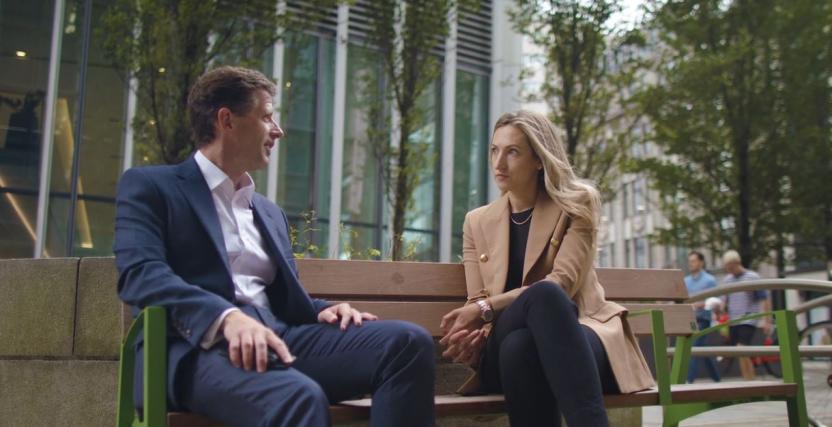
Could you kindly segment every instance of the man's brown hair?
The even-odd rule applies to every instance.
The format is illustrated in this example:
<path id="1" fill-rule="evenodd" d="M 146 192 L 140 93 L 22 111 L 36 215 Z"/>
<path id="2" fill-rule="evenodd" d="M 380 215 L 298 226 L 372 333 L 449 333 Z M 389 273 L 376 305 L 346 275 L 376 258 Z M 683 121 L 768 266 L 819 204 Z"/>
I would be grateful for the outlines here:
<path id="1" fill-rule="evenodd" d="M 276 85 L 259 71 L 238 67 L 224 66 L 209 71 L 199 77 L 189 92 L 188 101 L 188 115 L 194 140 L 197 147 L 202 146 L 212 141 L 215 136 L 215 123 L 218 110 L 223 107 L 229 108 L 235 115 L 243 115 L 248 113 L 253 105 L 255 91 L 264 90 L 272 96 L 276 94 Z"/>

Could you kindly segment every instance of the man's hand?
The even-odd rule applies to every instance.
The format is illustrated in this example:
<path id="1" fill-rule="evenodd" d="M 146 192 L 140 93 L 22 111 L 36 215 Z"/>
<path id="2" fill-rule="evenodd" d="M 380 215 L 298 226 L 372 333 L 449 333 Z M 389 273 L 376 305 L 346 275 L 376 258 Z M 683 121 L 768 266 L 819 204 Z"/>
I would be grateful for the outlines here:
<path id="1" fill-rule="evenodd" d="M 371 313 L 361 312 L 353 308 L 347 303 L 340 303 L 329 307 L 319 312 L 318 317 L 318 322 L 320 323 L 337 324 L 340 318 L 340 328 L 342 331 L 346 329 L 350 322 L 358 326 L 362 324 L 364 320 L 376 320 L 379 318 Z"/>
<path id="2" fill-rule="evenodd" d="M 247 315 L 239 311 L 232 311 L 223 321 L 220 328 L 228 343 L 228 352 L 231 363 L 236 367 L 249 371 L 256 367 L 257 372 L 266 372 L 268 360 L 268 348 L 273 349 L 281 360 L 288 366 L 295 360 L 285 343 L 271 330 Z"/>

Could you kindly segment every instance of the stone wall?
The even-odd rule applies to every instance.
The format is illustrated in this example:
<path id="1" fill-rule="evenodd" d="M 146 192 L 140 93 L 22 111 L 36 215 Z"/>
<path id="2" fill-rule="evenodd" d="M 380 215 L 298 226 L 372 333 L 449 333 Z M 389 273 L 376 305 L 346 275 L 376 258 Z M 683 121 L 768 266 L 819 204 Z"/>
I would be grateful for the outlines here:
<path id="1" fill-rule="evenodd" d="M 115 419 L 118 350 L 121 334 L 121 312 L 115 289 L 116 272 L 111 258 L 64 258 L 33 260 L 0 260 L 0 412 L 3 426 L 36 426 L 59 425 L 82 426 L 113 426 Z"/>

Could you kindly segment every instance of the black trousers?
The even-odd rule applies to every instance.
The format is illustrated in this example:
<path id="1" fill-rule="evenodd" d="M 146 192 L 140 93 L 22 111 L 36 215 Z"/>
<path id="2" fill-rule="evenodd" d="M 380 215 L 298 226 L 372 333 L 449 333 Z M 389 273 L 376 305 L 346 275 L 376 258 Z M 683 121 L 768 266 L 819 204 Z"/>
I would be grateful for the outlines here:
<path id="1" fill-rule="evenodd" d="M 487 341 L 481 371 L 485 392 L 505 394 L 510 423 L 513 427 L 530 426 L 559 426 L 561 412 L 569 426 L 608 426 L 602 393 L 613 394 L 619 391 L 603 346 L 596 334 L 589 328 L 578 323 L 578 310 L 560 286 L 554 283 L 543 281 L 531 286 L 500 314 Z"/>

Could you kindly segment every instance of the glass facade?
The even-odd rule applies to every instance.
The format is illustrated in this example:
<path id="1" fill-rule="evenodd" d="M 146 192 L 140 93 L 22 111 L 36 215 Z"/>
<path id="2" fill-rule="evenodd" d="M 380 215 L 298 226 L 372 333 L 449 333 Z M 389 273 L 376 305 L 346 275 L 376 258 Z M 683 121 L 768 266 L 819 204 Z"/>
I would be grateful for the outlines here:
<path id="1" fill-rule="evenodd" d="M 326 253 L 331 155 L 332 127 L 332 105 L 334 74 L 334 41 L 330 38 L 297 34 L 288 38 L 285 44 L 283 66 L 283 80 L 279 82 L 281 101 L 281 123 L 286 135 L 278 142 L 277 203 L 285 210 L 292 226 L 298 231 L 295 252 L 306 252 L 312 256 L 320 256 Z"/>
<path id="2" fill-rule="evenodd" d="M 454 154 L 452 228 L 453 232 L 451 251 L 453 262 L 462 256 L 462 231 L 465 214 L 469 211 L 486 203 L 488 182 L 491 176 L 489 172 L 487 155 L 490 138 L 490 131 L 488 122 L 489 80 L 488 75 L 481 75 L 459 70 L 456 79 L 454 145 Z"/>
<path id="3" fill-rule="evenodd" d="M 100 1 L 70 1 L 65 4 L 64 14 L 60 28 L 62 41 L 55 106 L 51 159 L 48 169 L 49 184 L 45 216 L 43 256 L 102 255 L 111 253 L 113 226 L 115 186 L 121 171 L 123 148 L 125 85 L 123 81 L 101 54 L 101 34 L 93 31 L 108 3 Z M 53 1 L 5 2 L 0 4 L 2 15 L 0 19 L 0 124 L 0 190 L 3 194 L 0 203 L 0 222 L 3 232 L 0 238 L 0 256 L 5 258 L 33 256 L 36 239 L 37 197 L 40 191 L 41 157 L 54 6 Z"/>
<path id="4" fill-rule="evenodd" d="M 51 256 L 78 256 L 103 255 L 111 253 L 113 237 L 114 199 L 117 182 L 122 169 L 126 90 L 123 80 L 103 54 L 103 34 L 94 30 L 109 3 L 105 1 L 75 1 L 66 3 L 56 109 L 46 229 L 45 250 Z M 92 10 L 85 10 L 86 5 L 92 5 Z"/>
<path id="5" fill-rule="evenodd" d="M 53 16 L 53 3 L 45 0 L 23 2 L 3 0 L 0 5 L 0 90 L 0 258 L 32 257 L 36 239 L 37 198 L 39 187 L 39 168 L 50 52 L 50 39 Z"/>
<path id="6" fill-rule="evenodd" d="M 143 103 L 128 88 L 128 80 L 104 54 L 101 19 L 110 3 L 103 0 L 64 0 L 57 68 L 52 139 L 44 138 L 55 0 L 12 1 L 0 0 L 0 239 L 0 258 L 110 255 L 112 247 L 115 191 L 128 149 L 133 166 L 155 162 L 149 154 L 146 133 L 134 145 L 128 125 L 135 117 L 130 103 Z M 369 117 L 367 108 L 373 101 L 384 100 L 388 91 L 377 52 L 353 40 L 347 46 L 346 93 L 341 177 L 332 177 L 336 40 L 333 33 L 321 31 L 307 34 L 293 34 L 285 39 L 281 53 L 282 76 L 274 77 L 279 86 L 281 125 L 286 132 L 277 151 L 276 187 L 270 188 L 266 170 L 253 173 L 258 192 L 275 194 L 297 234 L 295 251 L 318 257 L 327 256 L 331 181 L 336 178 L 341 187 L 339 258 L 389 258 L 391 214 L 381 160 L 369 139 L 380 124 Z M 441 78 L 418 101 L 427 113 L 409 137 L 412 142 L 424 145 L 430 159 L 422 170 L 405 223 L 405 248 L 413 260 L 438 260 L 441 180 L 453 180 L 452 236 L 442 237 L 450 240 L 453 262 L 461 252 L 462 221 L 466 212 L 487 202 L 488 174 L 487 157 L 490 77 L 486 69 L 475 72 L 459 69 L 456 74 L 456 93 L 452 100 L 443 99 Z M 442 142 L 442 110 L 449 103 L 455 103 L 454 140 Z M 441 144 L 454 144 L 453 171 L 440 171 Z M 275 51 L 269 49 L 260 68 L 270 74 Z M 41 165 L 44 140 L 50 148 L 51 160 L 44 171 Z M 233 58 L 220 55 L 212 64 L 234 63 Z M 45 224 L 42 231 L 37 230 L 39 208 Z M 45 203 L 39 207 L 40 188 L 45 187 Z M 392 108 L 386 100 L 383 117 L 389 116 Z M 41 185 L 41 176 L 48 177 L 48 186 Z M 39 241 L 44 251 L 34 254 Z"/>
<path id="7" fill-rule="evenodd" d="M 635 239 L 634 238 L 635 252 L 635 268 L 647 268 L 649 265 L 649 246 L 645 237 L 640 237 Z"/>
<path id="8" fill-rule="evenodd" d="M 344 145 L 343 152 L 341 191 L 342 202 L 341 213 L 340 258 L 374 258 L 385 246 L 383 242 L 384 234 L 385 205 L 382 173 L 382 166 L 376 153 L 378 141 L 382 136 L 375 133 L 380 129 L 380 123 L 371 119 L 375 115 L 381 115 L 381 111 L 373 111 L 374 106 L 378 104 L 384 97 L 383 74 L 379 54 L 360 45 L 350 44 L 349 49 L 347 72 L 347 81 L 352 83 L 358 90 L 347 91 L 346 96 Z"/>
<path id="9" fill-rule="evenodd" d="M 413 194 L 413 203 L 405 216 L 405 229 L 404 234 L 405 254 L 408 259 L 419 260 L 433 260 L 438 258 L 438 244 L 440 181 L 440 161 L 439 154 L 441 150 L 441 125 L 440 121 L 442 112 L 441 97 L 441 86 L 438 80 L 434 85 L 432 91 L 427 89 L 418 102 L 425 113 L 417 127 L 409 137 L 410 143 L 416 145 L 423 145 L 428 161 L 420 172 L 419 183 Z"/>

